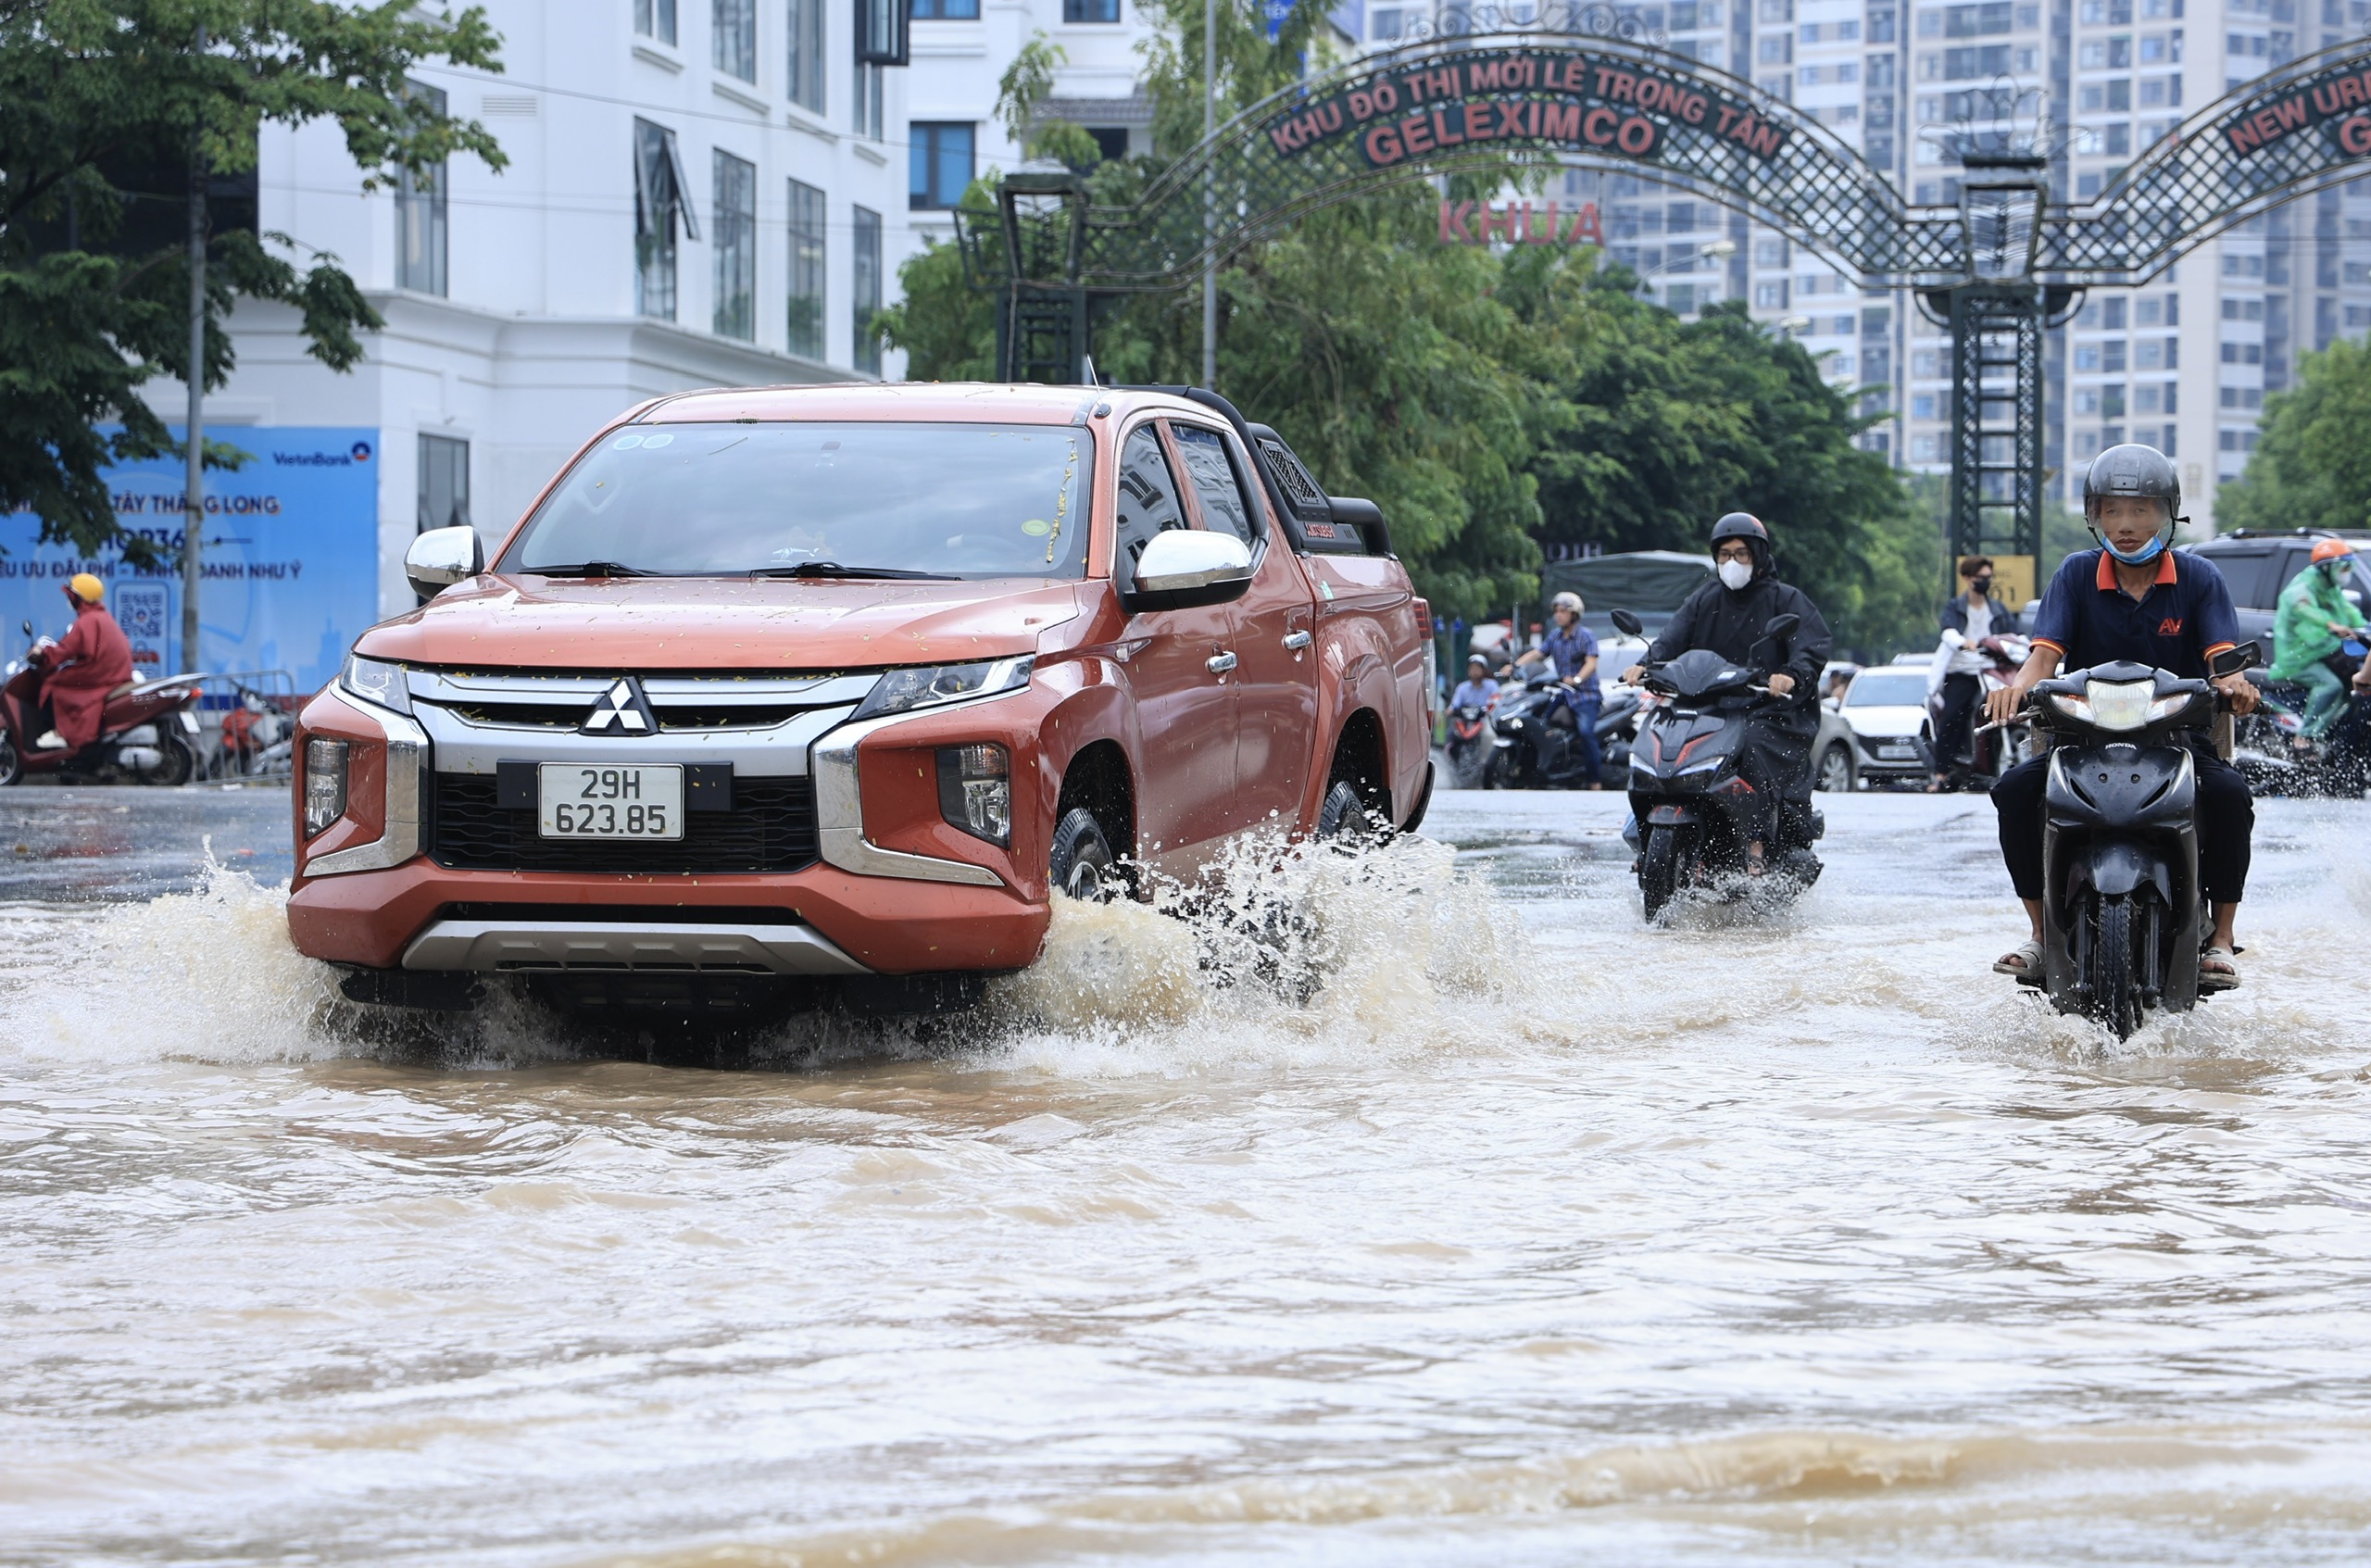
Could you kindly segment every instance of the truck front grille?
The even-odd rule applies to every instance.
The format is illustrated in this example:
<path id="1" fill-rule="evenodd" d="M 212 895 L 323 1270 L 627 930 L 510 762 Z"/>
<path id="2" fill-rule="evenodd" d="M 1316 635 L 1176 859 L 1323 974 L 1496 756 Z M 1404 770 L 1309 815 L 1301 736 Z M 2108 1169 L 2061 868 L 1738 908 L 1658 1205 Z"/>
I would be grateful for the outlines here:
<path id="1" fill-rule="evenodd" d="M 496 779 L 490 775 L 437 773 L 430 827 L 431 855 L 438 864 L 453 869 L 580 872 L 589 874 L 677 874 L 796 872 L 814 863 L 819 857 L 813 784 L 806 777 L 735 778 L 732 785 L 733 810 L 687 812 L 684 838 L 675 842 L 593 841 L 542 838 L 533 809 L 506 809 L 498 804 Z"/>

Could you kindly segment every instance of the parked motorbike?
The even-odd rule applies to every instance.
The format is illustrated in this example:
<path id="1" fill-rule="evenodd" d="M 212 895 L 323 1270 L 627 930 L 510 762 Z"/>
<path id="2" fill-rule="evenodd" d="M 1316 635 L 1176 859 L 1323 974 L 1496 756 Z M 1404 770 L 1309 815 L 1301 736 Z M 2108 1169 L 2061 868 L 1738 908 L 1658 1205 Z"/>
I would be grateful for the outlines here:
<path id="1" fill-rule="evenodd" d="M 2255 710 L 2235 721 L 2232 760 L 2258 795 L 2359 798 L 2371 784 L 2371 698 L 2350 686 L 2346 705 L 2317 744 L 2301 746 L 2308 700 L 2307 689 L 2302 683 L 2266 680 L 2260 671 L 2251 671 L 2249 678 L 2258 685 L 2263 697 Z M 2351 640 L 2327 661 L 2334 672 L 2350 682 L 2363 657 L 2365 645 Z"/>
<path id="2" fill-rule="evenodd" d="M 2033 724 L 2052 737 L 2044 829 L 2044 925 L 2040 972 L 2018 980 L 2044 990 L 2057 1010 L 2096 1020 L 2123 1040 L 2136 1032 L 2151 1012 L 2189 1011 L 2203 995 L 2198 960 L 2211 924 L 2199 880 L 2193 759 L 2186 741 L 2212 729 L 2218 703 L 2212 686 L 2139 663 L 2119 660 L 2039 683 L 2027 700 Z M 2218 677 L 2252 668 L 2261 655 L 2252 644 L 2215 655 L 2211 671 Z"/>
<path id="3" fill-rule="evenodd" d="M 1608 790 L 1627 790 L 1630 773 L 1630 759 L 1645 708 L 1641 693 L 1637 687 L 1614 686 L 1608 690 L 1601 704 L 1596 726 L 1601 761 L 1600 783 Z"/>
<path id="4" fill-rule="evenodd" d="M 1944 714 L 1944 691 L 1939 686 L 1927 701 L 1927 739 L 1930 771 L 1944 773 L 1948 790 L 1986 789 L 2026 754 L 2031 729 L 2022 720 L 1997 728 L 1983 724 L 1981 718 L 1991 692 L 2007 687 L 2032 650 L 2030 639 L 2013 633 L 1984 637 L 1973 646 L 1985 661 L 1977 675 L 1978 692 L 1971 711 L 1969 753 L 1963 757 L 1937 758 Z M 1968 646 L 1960 632 L 1946 628 L 1942 644 L 1955 650 Z"/>
<path id="5" fill-rule="evenodd" d="M 1463 703 L 1449 710 L 1446 751 L 1449 788 L 1482 789 L 1494 761 L 1496 747 L 1496 734 L 1487 706 Z"/>
<path id="6" fill-rule="evenodd" d="M 99 737 L 81 749 L 39 749 L 34 743 L 49 725 L 43 717 L 42 690 L 46 671 L 29 656 L 0 670 L 0 786 L 14 785 L 30 773 L 58 772 L 96 783 L 126 779 L 144 784 L 176 785 L 189 781 L 196 764 L 193 741 L 199 728 L 195 711 L 202 677 L 194 673 L 126 683 L 109 694 L 103 709 Z M 35 638 L 33 652 L 56 646 L 53 638 Z M 30 638 L 34 631 L 29 621 L 21 628 Z"/>
<path id="7" fill-rule="evenodd" d="M 215 778 L 285 777 L 293 771 L 294 718 L 266 694 L 242 684 L 233 683 L 237 703 L 223 715 L 219 748 L 207 763 L 207 775 Z"/>
<path id="8" fill-rule="evenodd" d="M 1740 829 L 1739 813 L 1753 793 L 1740 768 L 1751 724 L 1784 699 L 1772 698 L 1759 669 L 1730 663 L 1710 649 L 1696 649 L 1644 672 L 1647 704 L 1630 759 L 1629 789 L 1639 801 L 1640 816 L 1625 833 L 1637 851 L 1637 872 L 1646 916 L 1651 922 L 1682 892 L 1700 889 L 1734 898 L 1753 889 L 1744 872 L 1749 834 Z M 1765 846 L 1766 874 L 1759 883 L 1775 894 L 1788 895 L 1813 884 L 1824 868 L 1811 846 L 1825 834 L 1821 813 L 1784 802 L 1777 813 L 1776 842 Z M 1771 620 L 1756 652 L 1793 631 L 1800 618 L 1788 613 Z M 1619 608 L 1612 615 L 1616 627 L 1637 635 L 1637 617 Z"/>

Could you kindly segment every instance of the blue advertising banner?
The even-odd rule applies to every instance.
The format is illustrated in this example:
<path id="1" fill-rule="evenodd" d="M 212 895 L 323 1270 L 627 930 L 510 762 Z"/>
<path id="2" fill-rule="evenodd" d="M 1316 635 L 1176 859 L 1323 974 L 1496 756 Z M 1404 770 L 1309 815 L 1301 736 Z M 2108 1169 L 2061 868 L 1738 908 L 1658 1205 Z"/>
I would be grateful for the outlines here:
<path id="1" fill-rule="evenodd" d="M 68 546 L 39 544 L 39 520 L 27 511 L 0 518 L 0 628 L 13 657 L 19 648 L 19 623 L 30 619 L 37 632 L 61 636 L 70 620 L 61 587 L 76 571 L 94 571 L 107 583 L 107 607 L 127 633 L 141 676 L 178 672 L 286 670 L 299 693 L 316 690 L 332 679 L 355 635 L 377 620 L 379 432 L 373 427 L 227 427 L 212 433 L 253 458 L 238 472 L 207 471 L 199 651 L 194 659 L 181 650 L 182 590 L 179 570 L 185 507 L 183 466 L 172 458 L 119 465 L 107 474 L 118 517 L 127 530 L 153 542 L 165 558 L 160 570 L 135 571 L 114 551 L 89 561 Z"/>

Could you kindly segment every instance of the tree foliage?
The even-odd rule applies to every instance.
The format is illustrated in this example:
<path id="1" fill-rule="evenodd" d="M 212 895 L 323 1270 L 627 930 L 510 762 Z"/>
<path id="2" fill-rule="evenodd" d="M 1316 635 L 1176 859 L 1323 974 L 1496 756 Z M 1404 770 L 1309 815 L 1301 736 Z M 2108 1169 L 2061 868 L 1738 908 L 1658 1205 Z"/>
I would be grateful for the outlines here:
<path id="1" fill-rule="evenodd" d="M 2371 344 L 2340 338 L 2325 350 L 2299 357 L 2297 386 L 2267 396 L 2257 444 L 2238 483 L 2223 487 L 2215 500 L 2217 527 L 2360 529 L 2371 522 Z"/>
<path id="2" fill-rule="evenodd" d="M 1219 386 L 1250 416 L 1276 427 L 1332 490 L 1375 498 L 1419 586 L 1443 612 L 1479 618 L 1537 596 L 1542 543 L 1702 550 L 1709 523 L 1724 510 L 1749 509 L 1771 521 L 1787 574 L 1822 603 L 1843 642 L 1875 653 L 1929 636 L 1942 574 L 1939 532 L 1913 508 L 1884 458 L 1858 447 L 1864 421 L 1800 345 L 1768 333 L 1734 305 L 1687 323 L 1637 295 L 1637 279 L 1591 252 L 1524 245 L 1504 253 L 1439 243 L 1432 188 L 1421 185 L 1320 211 L 1235 257 L 1220 272 Z M 1089 177 L 1097 202 L 1123 207 L 1202 137 L 1202 0 L 1142 0 L 1162 24 L 1144 47 L 1154 109 L 1154 156 L 1098 166 Z M 994 370 L 994 304 L 966 286 L 956 249 L 942 245 L 908 261 L 904 301 L 887 323 L 918 379 L 985 378 Z M 1199 378 L 1200 301 L 1194 291 L 1123 298 L 1098 315 L 1093 342 L 1098 370 L 1123 383 L 1186 383 Z M 1222 0 L 1216 56 L 1221 119 L 1295 81 L 1324 46 L 1318 7 L 1298 7 L 1273 45 L 1255 6 Z M 966 201 L 993 205 L 985 181 Z M 1521 182 L 1534 173 L 1512 164 L 1504 177 Z"/>
<path id="3" fill-rule="evenodd" d="M 127 220 L 157 194 L 135 189 L 126 170 L 188 169 L 193 157 L 214 174 L 251 170 L 262 124 L 336 120 L 370 190 L 406 171 L 425 180 L 437 163 L 460 152 L 503 166 L 495 139 L 474 121 L 444 119 L 405 87 L 407 73 L 427 58 L 497 70 L 496 40 L 479 9 L 429 18 L 412 0 L 356 6 L 327 0 L 0 0 L 0 510 L 33 509 L 46 540 L 69 541 L 88 554 L 122 539 L 100 471 L 109 461 L 157 457 L 179 449 L 138 390 L 157 373 L 189 376 L 186 244 L 157 244 L 153 227 Z M 363 354 L 358 333 L 382 323 L 334 257 L 288 259 L 296 244 L 283 235 L 230 232 L 209 237 L 204 384 L 220 386 L 235 362 L 223 320 L 239 296 L 285 303 L 299 311 L 310 353 L 336 370 L 349 369 Z M 228 448 L 213 447 L 208 461 L 236 461 Z"/>

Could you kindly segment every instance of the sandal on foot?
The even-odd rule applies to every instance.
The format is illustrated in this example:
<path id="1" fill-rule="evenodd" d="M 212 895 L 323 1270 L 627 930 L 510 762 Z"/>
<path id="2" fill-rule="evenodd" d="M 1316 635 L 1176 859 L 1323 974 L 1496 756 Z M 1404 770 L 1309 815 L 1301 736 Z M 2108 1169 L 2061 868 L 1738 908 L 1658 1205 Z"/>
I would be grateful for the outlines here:
<path id="1" fill-rule="evenodd" d="M 1992 972 L 2013 975 L 2022 980 L 2039 977 L 2042 960 L 2041 947 L 2039 939 L 2029 939 L 1991 965 Z"/>
<path id="2" fill-rule="evenodd" d="M 2208 947 L 2201 951 L 2198 985 L 2202 993 L 2223 991 L 2236 988 L 2242 983 L 2235 963 L 2235 954 L 2232 948 Z"/>
<path id="3" fill-rule="evenodd" d="M 1748 877 L 1760 878 L 1765 876 L 1768 871 L 1766 853 L 1763 850 L 1750 847 L 1745 850 L 1743 867 Z"/>

